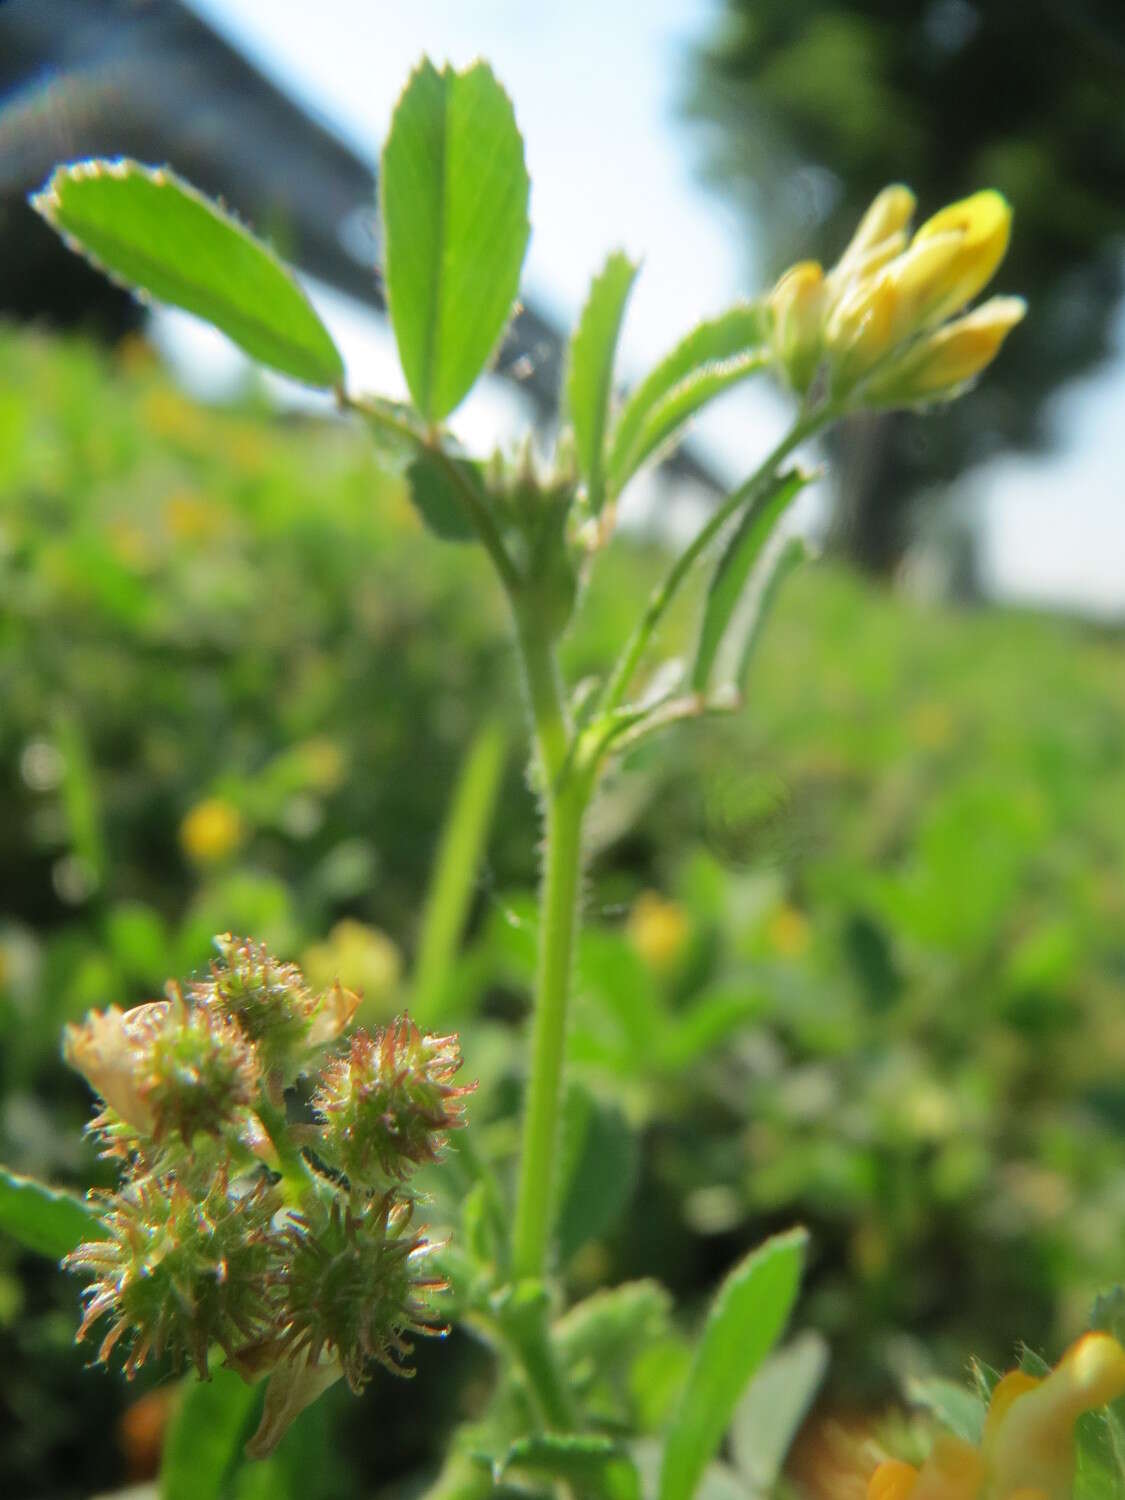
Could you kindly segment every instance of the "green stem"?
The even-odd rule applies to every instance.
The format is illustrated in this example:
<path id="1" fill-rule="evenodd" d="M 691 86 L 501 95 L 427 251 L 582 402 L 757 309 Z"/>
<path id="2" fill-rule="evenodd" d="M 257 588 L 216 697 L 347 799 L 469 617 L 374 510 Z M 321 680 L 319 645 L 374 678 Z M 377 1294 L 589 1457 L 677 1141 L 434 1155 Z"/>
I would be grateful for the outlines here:
<path id="1" fill-rule="evenodd" d="M 827 405 L 798 419 L 785 437 L 766 458 L 755 472 L 720 505 L 673 564 L 665 578 L 652 594 L 642 617 L 626 644 L 603 691 L 598 706 L 601 715 L 611 713 L 623 700 L 639 663 L 662 617 L 695 563 L 734 514 L 753 501 L 786 456 L 831 419 L 835 410 Z"/>
<path id="2" fill-rule="evenodd" d="M 567 1010 L 574 944 L 577 930 L 583 818 L 591 790 L 590 777 L 574 766 L 570 757 L 570 731 L 564 710 L 553 648 L 535 618 L 534 600 L 523 600 L 515 609 L 517 636 L 523 662 L 544 788 L 545 850 L 540 909 L 539 953 L 530 1065 L 513 1244 L 513 1273 L 516 1278 L 538 1278 L 545 1269 L 551 1222 Z"/>
<path id="3" fill-rule="evenodd" d="M 255 1112 L 274 1149 L 285 1195 L 295 1206 L 301 1206 L 307 1197 L 317 1189 L 316 1177 L 300 1150 L 291 1137 L 284 1107 L 275 1105 L 262 1098 L 258 1102 Z"/>
<path id="4" fill-rule="evenodd" d="M 585 787 L 572 780 L 547 802 L 545 863 L 540 911 L 539 953 L 534 1022 L 517 1209 L 513 1242 L 513 1268 L 516 1278 L 541 1277 L 545 1268 L 553 1202 L 562 1073 L 565 1048 L 567 1007 L 574 944 L 578 922 L 582 821 L 586 803 Z"/>

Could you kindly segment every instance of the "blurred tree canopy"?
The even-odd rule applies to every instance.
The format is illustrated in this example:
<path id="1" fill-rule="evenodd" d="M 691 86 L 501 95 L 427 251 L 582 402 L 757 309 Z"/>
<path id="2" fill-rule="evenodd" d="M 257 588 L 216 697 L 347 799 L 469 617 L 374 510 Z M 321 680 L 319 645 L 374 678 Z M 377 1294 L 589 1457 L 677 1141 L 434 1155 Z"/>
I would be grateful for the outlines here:
<path id="1" fill-rule="evenodd" d="M 766 276 L 807 255 L 834 261 L 871 196 L 888 181 L 903 180 L 917 191 L 921 216 L 981 186 L 996 186 L 1013 202 L 1016 230 L 997 289 L 1026 296 L 1032 313 L 977 395 L 922 426 L 908 414 L 854 423 L 843 434 L 838 542 L 876 572 L 892 569 L 909 537 L 912 499 L 1004 446 L 1034 447 L 1046 441 L 1045 404 L 1063 382 L 1095 367 L 1109 353 L 1112 314 L 1125 282 L 1125 11 L 1119 0 L 726 0 L 716 37 L 695 59 L 688 106 L 691 115 L 716 124 L 707 174 L 743 198 L 754 225 L 753 252 Z"/>

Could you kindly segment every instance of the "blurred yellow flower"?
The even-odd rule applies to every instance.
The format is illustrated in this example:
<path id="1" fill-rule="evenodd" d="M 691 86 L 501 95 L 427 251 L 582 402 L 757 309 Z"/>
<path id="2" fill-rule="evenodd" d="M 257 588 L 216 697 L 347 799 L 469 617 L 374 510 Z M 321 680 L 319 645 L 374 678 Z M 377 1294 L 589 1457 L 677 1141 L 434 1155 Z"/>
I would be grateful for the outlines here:
<path id="1" fill-rule="evenodd" d="M 786 957 L 797 957 L 808 949 L 810 938 L 810 930 L 808 921 L 804 914 L 795 907 L 784 902 L 770 917 L 767 928 L 767 935 L 773 950 Z"/>
<path id="2" fill-rule="evenodd" d="M 326 736 L 310 738 L 297 747 L 296 752 L 305 775 L 307 785 L 321 792 L 331 792 L 339 787 L 347 771 L 347 758 L 344 749 L 334 740 Z"/>
<path id="3" fill-rule="evenodd" d="M 626 934 L 633 947 L 649 967 L 658 972 L 666 972 L 674 966 L 684 951 L 690 935 L 688 918 L 680 905 L 665 898 L 656 891 L 649 890 L 641 893 L 633 905 L 626 926 Z"/>
<path id="4" fill-rule="evenodd" d="M 185 816 L 180 826 L 180 842 L 185 852 L 193 862 L 204 865 L 222 862 L 240 847 L 246 837 L 246 825 L 238 809 L 224 799 L 216 797 L 206 799 L 194 806 Z"/>
<path id="5" fill-rule="evenodd" d="M 301 965 L 313 989 L 327 989 L 338 981 L 349 990 L 358 991 L 362 997 L 364 1012 L 384 1012 L 398 987 L 402 970 L 402 959 L 398 948 L 386 933 L 350 918 L 346 918 L 333 925 L 326 942 L 311 945 L 302 956 Z"/>
<path id="6" fill-rule="evenodd" d="M 979 1449 L 954 1437 L 941 1437 L 921 1470 L 896 1461 L 879 1464 L 868 1485 L 868 1500 L 1071 1500 L 1076 1462 L 1074 1427 L 1079 1417 L 1112 1401 L 1125 1392 L 1125 1349 L 1110 1335 L 1094 1331 L 1077 1340 L 1050 1374 L 1041 1380 L 1019 1370 L 1008 1373 L 994 1388 Z"/>
<path id="7" fill-rule="evenodd" d="M 220 534 L 225 528 L 226 518 L 220 508 L 209 498 L 189 491 L 178 491 L 167 498 L 163 510 L 164 524 L 169 535 L 180 541 L 206 541 Z"/>

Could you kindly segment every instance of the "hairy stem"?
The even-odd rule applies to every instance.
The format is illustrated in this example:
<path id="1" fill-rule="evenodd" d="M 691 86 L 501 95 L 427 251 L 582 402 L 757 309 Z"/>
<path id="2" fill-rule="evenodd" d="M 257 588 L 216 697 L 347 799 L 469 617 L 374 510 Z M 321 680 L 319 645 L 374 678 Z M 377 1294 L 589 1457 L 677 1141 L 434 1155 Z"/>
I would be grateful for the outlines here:
<path id="1" fill-rule="evenodd" d="M 544 864 L 540 906 L 539 951 L 529 1077 L 525 1113 L 516 1218 L 513 1236 L 513 1273 L 517 1279 L 541 1277 L 546 1264 L 552 1212 L 567 1012 L 574 944 L 577 931 L 583 818 L 590 792 L 590 777 L 578 772 L 570 760 L 570 730 L 565 717 L 553 647 L 535 618 L 534 599 L 516 607 L 517 636 L 523 661 L 544 791 Z"/>
<path id="2" fill-rule="evenodd" d="M 530 1067 L 513 1246 L 513 1268 L 516 1278 L 541 1276 L 545 1268 L 555 1187 L 555 1163 L 572 955 L 578 924 L 582 821 L 586 803 L 582 786 L 572 782 L 547 802 L 545 838 L 545 862 L 540 909 L 539 953 Z"/>

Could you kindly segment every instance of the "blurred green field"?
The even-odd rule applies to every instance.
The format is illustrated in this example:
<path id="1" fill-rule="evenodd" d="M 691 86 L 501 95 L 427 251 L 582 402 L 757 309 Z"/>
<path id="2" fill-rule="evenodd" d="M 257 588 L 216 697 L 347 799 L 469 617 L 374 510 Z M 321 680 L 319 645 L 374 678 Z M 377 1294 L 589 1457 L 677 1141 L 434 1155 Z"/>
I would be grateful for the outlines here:
<path id="1" fill-rule="evenodd" d="M 582 1083 L 570 1110 L 598 1123 L 579 1136 L 604 1169 L 565 1242 L 574 1286 L 651 1273 L 691 1300 L 765 1230 L 802 1219 L 816 1246 L 800 1321 L 825 1331 L 833 1351 L 829 1401 L 849 1407 L 883 1404 L 908 1372 L 960 1373 L 972 1352 L 1003 1366 L 1019 1338 L 1053 1353 L 1082 1326 L 1095 1294 L 1118 1279 L 1125 1232 L 1125 676 L 1122 638 L 1067 622 L 1001 612 L 960 613 L 890 597 L 825 563 L 789 585 L 757 658 L 748 710 L 640 751 L 598 805 L 571 1047 Z M 181 395 L 140 343 L 107 355 L 83 345 L 4 331 L 0 352 L 0 1159 L 19 1170 L 85 1186 L 100 1171 L 79 1135 L 89 1100 L 58 1058 L 60 1027 L 92 1006 L 135 1004 L 206 963 L 213 932 L 246 931 L 319 973 L 363 986 L 373 1018 L 401 1007 L 431 860 L 458 766 L 481 724 L 520 712 L 502 605 L 483 562 L 467 549 L 433 543 L 357 428 L 272 415 L 252 393 L 233 410 L 204 410 Z M 91 1467 L 86 1445 L 137 1393 L 84 1369 L 73 1340 L 77 1287 L 0 1242 L 0 1400 L 15 1424 L 0 1446 L 0 1493 L 75 1495 L 121 1478 L 123 1459 L 100 1444 Z M 513 741 L 459 971 L 440 1008 L 462 1030 L 468 1071 L 482 1080 L 472 1119 L 501 1155 L 515 1142 L 522 1024 L 534 946 L 534 806 Z M 618 645 L 661 558 L 639 545 L 598 566 L 569 656 L 577 673 L 598 671 Z M 391 1456 L 407 1469 L 446 1396 L 426 1393 L 424 1368 L 410 1395 L 421 1415 Z M 643 1126 L 638 1152 L 624 1123 Z"/>

